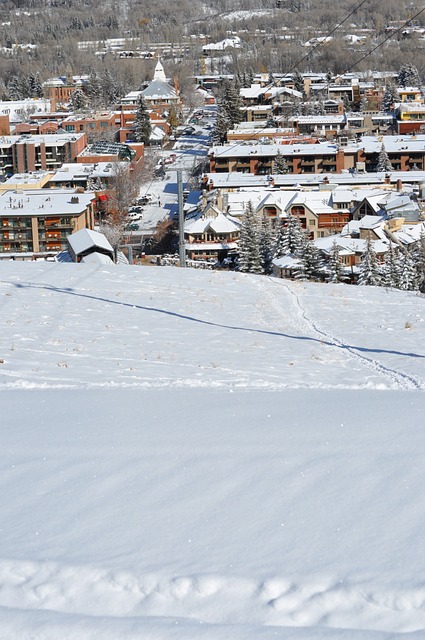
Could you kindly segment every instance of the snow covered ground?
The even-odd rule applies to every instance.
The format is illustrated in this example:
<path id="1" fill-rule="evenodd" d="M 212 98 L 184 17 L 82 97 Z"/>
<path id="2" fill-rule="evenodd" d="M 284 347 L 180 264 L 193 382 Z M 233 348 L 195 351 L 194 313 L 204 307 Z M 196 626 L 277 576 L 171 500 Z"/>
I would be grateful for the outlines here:
<path id="1" fill-rule="evenodd" d="M 2 329 L 0 360 L 1 486 L 0 639 L 205 640 L 391 640 L 398 636 L 424 640 L 425 631 L 425 502 L 425 433 L 423 426 L 425 378 L 425 298 L 416 294 L 370 288 L 299 283 L 241 274 L 160 267 L 96 267 L 88 265 L 2 262 L 0 286 Z"/>

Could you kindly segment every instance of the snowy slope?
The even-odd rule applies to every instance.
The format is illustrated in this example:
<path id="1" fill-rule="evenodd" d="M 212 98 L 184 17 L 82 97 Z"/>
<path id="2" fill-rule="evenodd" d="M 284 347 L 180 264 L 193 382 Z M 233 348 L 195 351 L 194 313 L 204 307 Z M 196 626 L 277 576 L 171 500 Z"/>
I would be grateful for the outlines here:
<path id="1" fill-rule="evenodd" d="M 2 264 L 3 281 L 0 290 L 5 327 L 0 384 L 8 388 L 167 387 L 262 388 L 351 388 L 424 389 L 425 333 L 425 299 L 415 294 L 371 288 L 308 284 L 241 274 L 169 268 L 111 268 L 95 266 L 17 263 L 12 266 Z"/>
<path id="2" fill-rule="evenodd" d="M 163 268 L 3 263 L 0 291 L 2 325 L 0 376 L 1 474 L 0 639 L 61 639 L 234 640 L 305 639 L 390 640 L 402 633 L 418 640 L 425 635 L 425 506 L 422 493 L 425 482 L 425 455 L 423 421 L 425 373 L 425 298 L 414 294 L 359 287 L 303 284 L 244 275 Z"/>

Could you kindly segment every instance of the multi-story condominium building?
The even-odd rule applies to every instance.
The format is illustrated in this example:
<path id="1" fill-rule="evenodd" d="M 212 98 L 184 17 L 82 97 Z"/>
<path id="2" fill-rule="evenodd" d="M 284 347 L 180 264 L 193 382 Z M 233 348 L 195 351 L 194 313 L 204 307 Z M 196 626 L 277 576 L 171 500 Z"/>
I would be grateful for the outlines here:
<path id="1" fill-rule="evenodd" d="M 64 162 L 73 162 L 86 146 L 86 136 L 83 132 L 74 134 L 46 135 L 31 135 L 25 134 L 0 137 L 0 171 L 3 175 L 10 176 L 16 173 L 22 173 L 41 170 L 56 171 Z"/>
<path id="2" fill-rule="evenodd" d="M 338 173 L 342 171 L 361 170 L 368 172 L 377 172 L 379 155 L 384 146 L 394 171 L 425 170 L 425 134 L 413 136 L 383 136 L 377 137 L 365 136 L 357 141 L 344 140 L 344 144 L 331 143 L 305 144 L 231 144 L 212 147 L 209 152 L 210 168 L 211 173 L 228 172 L 252 173 L 257 175 L 274 174 L 276 156 L 279 152 L 285 160 L 288 173 Z"/>
<path id="3" fill-rule="evenodd" d="M 93 228 L 94 222 L 93 205 L 95 198 L 94 193 L 80 193 L 73 190 L 52 190 L 41 189 L 33 191 L 4 191 L 0 193 L 0 253 L 9 258 L 11 254 L 17 257 L 29 257 L 36 254 L 56 253 L 66 248 L 66 238 L 74 232 L 84 228 Z"/>

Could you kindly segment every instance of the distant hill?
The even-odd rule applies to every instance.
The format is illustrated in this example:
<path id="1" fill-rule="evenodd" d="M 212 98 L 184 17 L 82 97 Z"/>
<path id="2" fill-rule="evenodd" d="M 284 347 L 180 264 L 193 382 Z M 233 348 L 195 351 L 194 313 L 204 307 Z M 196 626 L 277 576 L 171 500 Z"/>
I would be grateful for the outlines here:
<path id="1" fill-rule="evenodd" d="M 350 46 L 343 36 L 361 34 L 371 45 L 379 44 L 387 35 L 387 29 L 395 29 L 418 13 L 395 0 L 386 0 L 380 3 L 382 10 L 371 0 L 359 4 L 355 11 L 351 0 L 341 0 L 337 7 L 328 0 L 258 0 L 240 0 L 233 2 L 218 0 L 191 2 L 187 0 L 146 0 L 142 2 L 131 0 L 100 2 L 96 0 L 10 0 L 0 3 L 0 44 L 11 56 L 17 45 L 37 45 L 37 50 L 20 50 L 20 67 L 2 60 L 0 68 L 6 87 L 13 72 L 38 70 L 44 79 L 53 74 L 83 73 L 102 64 L 86 50 L 82 53 L 77 46 L 79 41 L 102 41 L 109 38 L 128 38 L 129 43 L 140 43 L 141 47 L 160 42 L 179 44 L 184 40 L 194 46 L 185 59 L 188 73 L 200 72 L 201 44 L 196 38 L 211 42 L 219 41 L 226 37 L 229 31 L 243 35 L 244 47 L 238 56 L 233 52 L 224 64 L 228 72 L 248 70 L 275 72 L 284 72 L 296 65 L 301 70 L 330 70 L 340 74 L 353 63 L 353 54 L 361 58 L 369 47 Z M 398 69 L 403 62 L 419 64 L 422 75 L 425 71 L 415 53 L 422 42 L 415 37 L 404 37 L 400 32 L 395 39 L 360 65 L 360 69 L 383 68 Z M 306 54 L 304 44 L 314 36 L 332 33 L 335 39 L 331 47 L 320 47 L 320 56 Z M 130 74 L 131 63 L 121 63 L 121 73 Z M 425 12 L 415 22 L 416 26 L 424 25 Z M 113 70 L 115 60 L 110 56 L 106 63 Z M 138 63 L 138 73 L 144 75 L 144 66 Z M 54 50 L 56 55 L 44 55 Z M 178 66 L 180 60 L 172 60 Z"/>

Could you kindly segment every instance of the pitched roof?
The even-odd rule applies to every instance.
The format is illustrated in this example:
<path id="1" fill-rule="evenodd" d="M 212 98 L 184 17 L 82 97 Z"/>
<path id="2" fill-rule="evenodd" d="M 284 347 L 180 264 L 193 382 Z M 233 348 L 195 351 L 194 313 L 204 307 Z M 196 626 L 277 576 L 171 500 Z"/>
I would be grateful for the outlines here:
<path id="1" fill-rule="evenodd" d="M 166 82 L 158 79 L 152 82 L 148 87 L 141 92 L 144 98 L 152 99 L 169 98 L 177 98 L 177 94 L 173 87 Z"/>
<path id="2" fill-rule="evenodd" d="M 88 229 L 83 229 L 67 237 L 68 243 L 75 254 L 78 255 L 93 247 L 97 247 L 113 254 L 113 249 L 107 238 L 102 233 Z"/>
<path id="3" fill-rule="evenodd" d="M 231 233 L 239 230 L 239 225 L 220 212 L 215 218 L 207 217 L 201 217 L 197 219 L 191 220 L 185 225 L 185 232 L 192 234 L 201 234 L 210 229 L 215 233 Z"/>

